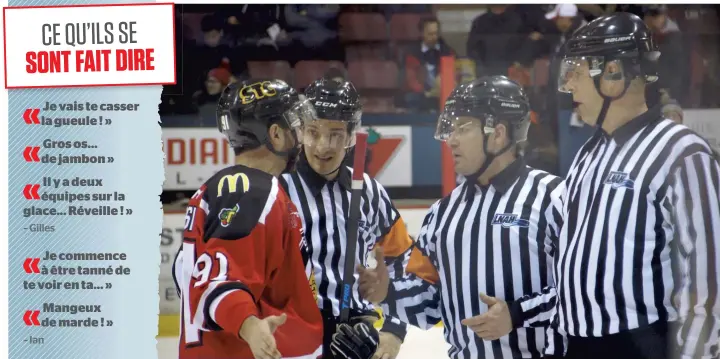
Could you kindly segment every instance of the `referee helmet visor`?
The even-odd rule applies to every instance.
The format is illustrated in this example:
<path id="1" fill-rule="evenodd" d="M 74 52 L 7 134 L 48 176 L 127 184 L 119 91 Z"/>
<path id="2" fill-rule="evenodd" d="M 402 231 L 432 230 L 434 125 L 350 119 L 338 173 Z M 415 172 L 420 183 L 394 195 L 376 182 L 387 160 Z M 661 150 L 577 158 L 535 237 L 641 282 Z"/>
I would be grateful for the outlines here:
<path id="1" fill-rule="evenodd" d="M 460 140 L 478 134 L 491 134 L 494 127 L 487 125 L 493 123 L 493 117 L 488 114 L 483 114 L 480 118 L 478 115 L 464 112 L 452 112 L 444 111 L 439 117 L 434 136 L 436 140 L 445 141 L 452 139 Z"/>
<path id="2" fill-rule="evenodd" d="M 571 93 L 580 85 L 589 80 L 594 79 L 598 76 L 603 73 L 604 65 L 604 57 L 600 56 L 580 56 L 578 57 L 567 57 L 563 59 L 560 65 L 560 70 L 558 76 L 558 91 L 565 93 Z"/>
<path id="3" fill-rule="evenodd" d="M 284 114 L 284 116 L 290 128 L 294 130 L 299 134 L 298 138 L 302 141 L 302 136 L 300 136 L 304 127 L 317 120 L 317 115 L 313 106 L 308 100 L 301 97 L 301 99 L 289 110 Z"/>
<path id="4" fill-rule="evenodd" d="M 302 142 L 304 145 L 321 149 L 340 150 L 352 147 L 355 143 L 355 133 L 357 126 L 352 126 L 347 121 L 318 119 L 307 123 L 303 126 L 302 133 Z M 352 127 L 352 129 L 347 128 Z"/>

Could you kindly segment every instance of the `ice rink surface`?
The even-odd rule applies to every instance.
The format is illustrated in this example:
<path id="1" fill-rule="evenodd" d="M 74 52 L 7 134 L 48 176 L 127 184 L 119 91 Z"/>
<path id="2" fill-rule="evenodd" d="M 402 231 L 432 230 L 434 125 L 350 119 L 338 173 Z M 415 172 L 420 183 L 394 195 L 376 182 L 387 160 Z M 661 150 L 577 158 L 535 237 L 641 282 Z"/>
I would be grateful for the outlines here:
<path id="1" fill-rule="evenodd" d="M 448 345 L 444 342 L 443 333 L 443 328 L 435 327 L 427 331 L 423 331 L 415 328 L 409 328 L 408 334 L 399 354 L 396 359 L 448 359 L 447 355 Z M 159 359 L 178 359 L 178 338 L 163 337 L 158 339 L 158 345 Z"/>

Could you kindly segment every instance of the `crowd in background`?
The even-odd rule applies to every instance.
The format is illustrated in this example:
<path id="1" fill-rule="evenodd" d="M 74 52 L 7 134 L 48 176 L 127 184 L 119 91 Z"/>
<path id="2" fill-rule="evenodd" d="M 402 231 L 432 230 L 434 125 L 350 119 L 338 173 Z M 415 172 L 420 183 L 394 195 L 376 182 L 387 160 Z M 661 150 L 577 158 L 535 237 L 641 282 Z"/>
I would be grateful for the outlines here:
<path id="1" fill-rule="evenodd" d="M 562 55 L 564 43 L 571 33 L 596 17 L 617 11 L 632 12 L 644 19 L 651 29 L 662 53 L 659 63 L 660 80 L 650 88 L 647 97 L 649 105 L 663 104 L 667 115 L 682 122 L 682 108 L 720 107 L 720 20 L 716 5 L 538 5 L 489 5 L 472 20 L 464 49 L 450 47 L 444 36 L 435 5 L 274 5 L 253 4 L 249 5 L 177 5 L 178 83 L 165 87 L 160 110 L 161 115 L 197 114 L 204 117 L 214 117 L 215 105 L 221 91 L 230 82 L 250 77 L 265 76 L 285 79 L 300 90 L 317 75 L 350 79 L 363 94 L 365 113 L 435 113 L 439 107 L 440 83 L 440 57 L 449 55 L 457 58 L 457 81 L 467 81 L 477 76 L 505 74 L 528 88 L 534 117 L 530 138 L 544 139 L 533 147 L 538 151 L 553 151 L 559 109 L 573 109 L 572 99 L 557 92 L 558 57 Z"/>

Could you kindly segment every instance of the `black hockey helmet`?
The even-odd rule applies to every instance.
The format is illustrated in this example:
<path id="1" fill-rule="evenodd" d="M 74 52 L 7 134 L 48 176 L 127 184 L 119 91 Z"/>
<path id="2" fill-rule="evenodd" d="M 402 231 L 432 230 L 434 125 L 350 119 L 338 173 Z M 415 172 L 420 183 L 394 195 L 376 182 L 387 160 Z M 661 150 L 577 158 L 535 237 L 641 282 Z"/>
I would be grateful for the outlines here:
<path id="1" fill-rule="evenodd" d="M 457 119 L 461 117 L 470 117 L 478 119 L 482 122 L 484 134 L 489 135 L 493 131 L 500 120 L 508 125 L 509 137 L 514 144 L 526 141 L 530 120 L 530 107 L 528 98 L 523 88 L 515 82 L 504 76 L 486 76 L 456 87 L 446 101 L 444 109 L 439 119 L 435 134 L 435 138 L 439 140 L 446 140 L 453 132 L 458 124 Z"/>
<path id="2" fill-rule="evenodd" d="M 475 176 L 479 177 L 496 157 L 519 144 L 526 141 L 530 122 L 530 107 L 529 100 L 523 88 L 518 84 L 505 76 L 486 76 L 456 87 L 446 101 L 443 111 L 438 120 L 435 135 L 436 139 L 444 141 L 449 139 L 451 135 L 462 132 L 464 127 L 473 125 L 472 121 L 463 120 L 467 118 L 477 119 L 485 137 L 483 144 L 483 149 L 486 159 L 482 167 L 476 172 Z M 507 126 L 509 141 L 508 145 L 495 153 L 489 153 L 487 147 L 489 136 L 501 122 Z"/>
<path id="3" fill-rule="evenodd" d="M 567 85 L 571 78 L 579 73 L 578 69 L 586 63 L 589 69 L 589 74 L 594 81 L 598 93 L 605 99 L 604 108 L 598 119 L 598 125 L 601 125 L 610 102 L 623 96 L 634 79 L 641 78 L 647 83 L 655 82 L 658 78 L 656 63 L 660 55 L 659 51 L 646 24 L 637 16 L 629 13 L 621 12 L 598 18 L 577 30 L 565 45 L 565 51 L 559 74 L 558 85 L 558 91 L 569 93 Z M 605 71 L 607 64 L 614 61 L 621 63 L 622 71 L 614 74 L 604 74 L 612 80 L 625 80 L 625 87 L 619 95 L 612 97 L 603 94 L 600 90 L 600 80 Z"/>
<path id="4" fill-rule="evenodd" d="M 256 148 L 265 144 L 270 150 L 279 155 L 287 155 L 287 153 L 278 152 L 269 141 L 268 130 L 272 124 L 277 124 L 283 128 L 291 129 L 296 141 L 300 141 L 299 134 L 304 123 L 314 120 L 316 116 L 313 108 L 307 100 L 302 100 L 296 90 L 283 81 L 275 79 L 255 79 L 231 84 L 226 87 L 221 95 L 217 105 L 216 116 L 218 128 L 227 138 L 231 146 L 237 154 L 243 150 Z"/>
<path id="5" fill-rule="evenodd" d="M 328 120 L 339 121 L 347 123 L 347 129 L 348 133 L 347 142 L 336 144 L 335 145 L 347 148 L 354 146 L 355 136 L 357 129 L 361 127 L 362 108 L 359 95 L 353 84 L 348 81 L 338 81 L 326 78 L 322 78 L 315 81 L 307 87 L 304 93 L 305 97 L 313 106 L 319 120 Z M 306 144 L 310 145 L 317 139 L 307 138 L 302 141 Z"/>

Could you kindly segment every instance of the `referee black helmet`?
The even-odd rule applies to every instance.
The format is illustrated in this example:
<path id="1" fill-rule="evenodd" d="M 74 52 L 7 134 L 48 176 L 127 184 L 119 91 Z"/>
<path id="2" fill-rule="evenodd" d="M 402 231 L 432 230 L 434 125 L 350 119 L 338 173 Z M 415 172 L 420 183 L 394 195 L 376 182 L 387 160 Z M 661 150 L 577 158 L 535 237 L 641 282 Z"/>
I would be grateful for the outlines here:
<path id="1" fill-rule="evenodd" d="M 655 82 L 658 78 L 656 63 L 660 55 L 659 51 L 646 24 L 638 16 L 622 12 L 598 18 L 577 30 L 567 42 L 564 48 L 564 56 L 559 73 L 558 86 L 558 91 L 570 93 L 574 92 L 572 82 L 577 76 L 584 76 L 587 71 L 594 83 L 596 89 L 603 99 L 604 103 L 596 124 L 601 125 L 611 101 L 624 96 L 630 86 L 631 81 L 640 78 L 646 83 Z M 601 89 L 601 79 L 612 81 L 624 81 L 624 86 L 619 92 L 612 94 L 604 93 Z M 609 72 L 607 65 L 615 61 L 620 65 L 618 71 Z M 580 69 L 587 67 L 586 71 Z"/>
<path id="2" fill-rule="evenodd" d="M 436 139 L 445 141 L 462 132 L 469 123 L 463 119 L 471 118 L 479 121 L 480 128 L 484 137 L 483 148 L 485 159 L 483 164 L 474 175 L 478 177 L 487 169 L 494 158 L 511 149 L 517 149 L 519 144 L 526 142 L 530 121 L 530 104 L 525 91 L 520 85 L 504 76 L 486 76 L 456 87 L 446 101 L 443 111 L 439 117 L 435 134 Z M 508 142 L 504 147 L 492 153 L 488 149 L 489 138 L 499 124 L 504 124 L 507 130 Z"/>
<path id="3" fill-rule="evenodd" d="M 304 94 L 307 99 L 313 106 L 317 115 L 317 119 L 322 120 L 340 121 L 346 123 L 347 131 L 347 142 L 339 143 L 332 143 L 331 147 L 341 146 L 347 148 L 354 146 L 355 136 L 357 129 L 361 127 L 362 108 L 359 95 L 353 84 L 348 81 L 338 81 L 331 79 L 322 78 L 315 81 L 306 88 Z M 314 145 L 318 139 L 309 137 L 306 132 L 307 142 L 303 143 L 309 145 Z"/>
<path id="4" fill-rule="evenodd" d="M 353 84 L 348 81 L 322 78 L 315 81 L 306 88 L 304 94 L 306 98 L 314 108 L 318 116 L 316 120 L 309 123 L 304 127 L 302 134 L 304 157 L 315 172 L 324 176 L 329 176 L 339 172 L 349 153 L 355 145 L 356 133 L 361 126 L 362 108 L 359 95 Z"/>

